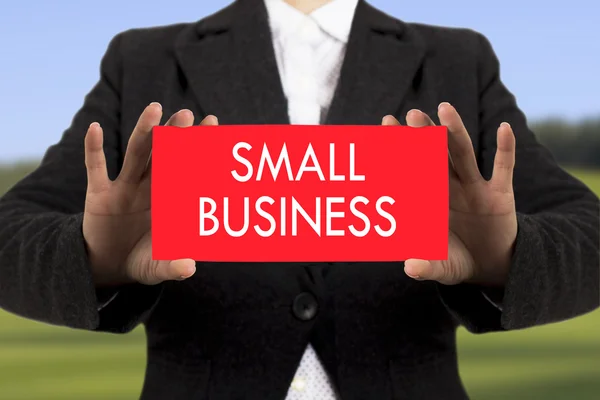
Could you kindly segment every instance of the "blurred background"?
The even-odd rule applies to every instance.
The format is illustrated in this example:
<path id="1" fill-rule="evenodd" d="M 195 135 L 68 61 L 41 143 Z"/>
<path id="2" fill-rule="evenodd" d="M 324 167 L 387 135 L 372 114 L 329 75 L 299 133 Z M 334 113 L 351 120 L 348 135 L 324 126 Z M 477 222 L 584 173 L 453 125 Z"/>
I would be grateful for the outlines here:
<path id="1" fill-rule="evenodd" d="M 591 0 L 572 0 L 568 2 L 516 1 L 487 2 L 479 0 L 415 0 L 411 1 L 371 0 L 371 4 L 400 19 L 430 24 L 471 28 L 485 34 L 492 43 L 501 62 L 503 80 L 516 97 L 541 142 L 550 148 L 561 165 L 582 180 L 600 195 L 600 91 L 600 54 L 598 50 L 600 4 Z M 95 2 L 68 0 L 4 2 L 0 14 L 0 46 L 2 53 L 0 74 L 0 195 L 35 167 L 47 147 L 57 141 L 98 77 L 99 62 L 111 38 L 122 30 L 198 20 L 230 3 L 223 0 L 200 1 L 106 0 Z M 0 399 L 15 400 L 134 399 L 139 397 L 145 366 L 145 336 L 141 328 L 125 336 L 75 331 L 25 320 L 0 310 Z M 573 320 L 522 331 L 497 334 L 473 335 L 461 330 L 459 337 L 460 366 L 464 382 L 473 399 L 550 400 L 596 400 L 600 398 L 600 310 Z"/>

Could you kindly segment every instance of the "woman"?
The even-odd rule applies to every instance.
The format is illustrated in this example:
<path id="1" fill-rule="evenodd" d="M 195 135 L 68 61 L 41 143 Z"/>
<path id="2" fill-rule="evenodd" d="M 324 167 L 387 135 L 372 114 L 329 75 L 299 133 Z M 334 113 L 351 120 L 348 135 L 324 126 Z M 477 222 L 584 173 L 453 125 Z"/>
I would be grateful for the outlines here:
<path id="1" fill-rule="evenodd" d="M 49 149 L 40 167 L 0 199 L 0 306 L 25 317 L 79 329 L 124 333 L 143 323 L 148 334 L 148 363 L 142 399 L 365 399 L 466 399 L 457 369 L 455 332 L 459 323 L 476 333 L 524 328 L 574 317 L 598 307 L 598 200 L 588 188 L 559 168 L 527 127 L 524 116 L 500 80 L 498 62 L 487 39 L 473 31 L 403 23 L 357 0 L 240 0 L 199 22 L 123 32 L 113 39 L 101 64 L 101 77 L 59 142 Z M 190 260 L 153 261 L 150 254 L 150 160 L 152 127 L 163 123 L 186 128 L 201 115 L 203 124 L 399 124 L 422 126 L 436 123 L 448 126 L 451 163 L 449 257 L 447 261 L 409 260 L 404 263 L 219 263 Z"/>

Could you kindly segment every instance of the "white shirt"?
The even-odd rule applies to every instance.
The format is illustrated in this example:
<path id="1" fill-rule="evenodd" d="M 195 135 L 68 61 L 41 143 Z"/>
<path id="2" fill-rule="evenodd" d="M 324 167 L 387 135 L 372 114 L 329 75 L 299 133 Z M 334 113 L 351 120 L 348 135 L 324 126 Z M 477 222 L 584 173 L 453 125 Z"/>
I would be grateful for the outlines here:
<path id="1" fill-rule="evenodd" d="M 336 88 L 356 7 L 359 0 L 333 0 L 307 15 L 281 0 L 265 0 L 268 13 L 276 59 L 284 92 L 288 103 L 288 113 L 291 124 L 306 125 L 317 125 L 325 119 Z M 328 375 L 312 346 L 309 343 L 301 360 L 285 400 L 335 400 L 339 398 L 335 391 Z"/>

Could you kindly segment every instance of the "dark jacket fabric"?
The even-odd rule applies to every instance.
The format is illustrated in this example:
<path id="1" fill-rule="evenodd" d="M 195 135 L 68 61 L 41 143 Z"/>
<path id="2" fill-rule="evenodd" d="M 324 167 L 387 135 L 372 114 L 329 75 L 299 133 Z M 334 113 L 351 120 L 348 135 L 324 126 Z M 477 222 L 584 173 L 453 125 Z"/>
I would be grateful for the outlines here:
<path id="1" fill-rule="evenodd" d="M 310 263 L 270 264 L 198 262 L 198 272 L 189 280 L 152 286 L 134 285 L 119 288 L 118 296 L 99 312 L 97 306 L 106 294 L 94 288 L 82 233 L 86 180 L 83 145 L 88 125 L 97 120 L 103 127 L 110 178 L 115 178 L 121 167 L 128 138 L 142 110 L 153 100 L 163 104 L 165 122 L 172 113 L 188 107 L 199 119 L 210 113 L 217 116 L 221 124 L 289 124 L 286 101 L 279 78 L 263 0 L 239 0 L 199 22 L 125 31 L 112 40 L 101 63 L 100 77 L 60 140 L 47 151 L 40 166 L 0 199 L 0 307 L 16 314 L 52 324 L 102 332 L 127 333 L 143 322 L 148 336 L 148 364 L 141 399 L 283 399 L 308 342 L 315 347 L 343 399 L 459 400 L 468 398 L 458 374 L 455 333 L 459 324 L 476 333 L 519 329 L 563 320 L 594 310 L 599 304 L 599 200 L 587 187 L 560 168 L 546 149 L 537 142 L 514 98 L 501 81 L 498 61 L 488 40 L 475 31 L 405 23 L 359 1 L 340 80 L 325 124 L 378 125 L 385 114 L 393 114 L 404 124 L 406 112 L 415 107 L 429 114 L 437 124 L 437 104 L 446 100 L 458 108 L 472 139 L 482 174 L 491 177 L 498 125 L 505 120 L 514 127 L 517 149 L 514 183 L 519 228 L 510 276 L 501 294 L 502 310 L 485 299 L 480 288 L 467 285 L 448 286 L 411 280 L 404 274 L 402 263 Z M 303 305 L 311 310 L 308 315 L 297 310 Z"/>

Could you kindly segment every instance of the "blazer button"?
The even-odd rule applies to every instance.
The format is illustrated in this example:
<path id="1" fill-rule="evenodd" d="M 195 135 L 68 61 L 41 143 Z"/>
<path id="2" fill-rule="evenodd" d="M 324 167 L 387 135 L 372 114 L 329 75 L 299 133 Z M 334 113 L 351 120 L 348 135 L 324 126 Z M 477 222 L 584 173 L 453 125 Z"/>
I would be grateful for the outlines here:
<path id="1" fill-rule="evenodd" d="M 314 295 L 308 292 L 303 292 L 297 296 L 294 300 L 292 308 L 295 317 L 301 320 L 306 321 L 313 319 L 316 315 L 318 310 L 318 304 L 317 300 Z"/>

